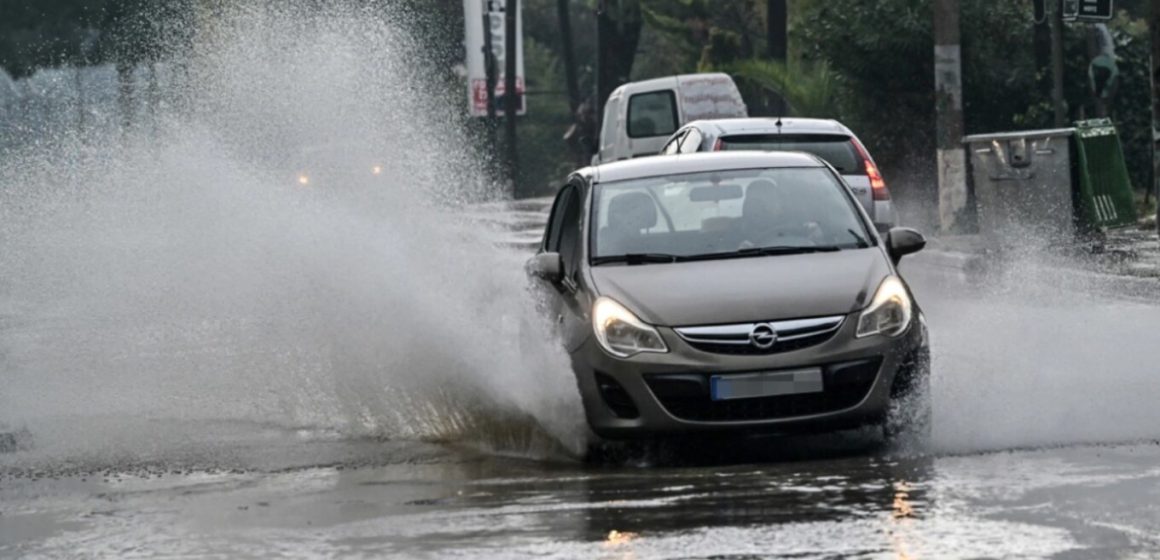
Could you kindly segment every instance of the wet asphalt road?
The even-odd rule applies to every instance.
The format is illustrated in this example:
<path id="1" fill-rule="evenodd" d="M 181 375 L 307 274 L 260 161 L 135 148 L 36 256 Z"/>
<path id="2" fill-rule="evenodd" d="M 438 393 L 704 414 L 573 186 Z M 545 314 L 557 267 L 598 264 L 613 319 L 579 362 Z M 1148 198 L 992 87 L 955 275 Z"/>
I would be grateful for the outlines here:
<path id="1" fill-rule="evenodd" d="M 602 464 L 498 456 L 454 445 L 358 440 L 258 426 L 223 426 L 215 460 L 201 465 L 195 454 L 172 461 L 128 461 L 119 466 L 46 468 L 22 465 L 18 454 L 0 461 L 0 558 L 268 557 L 563 558 L 1160 558 L 1160 407 L 1155 407 L 1160 359 L 1158 306 L 1141 297 L 1117 297 L 1109 286 L 1062 286 L 1040 271 L 984 282 L 918 257 L 905 269 L 929 315 L 935 350 L 935 434 L 931 450 L 885 449 L 872 432 L 808 438 L 704 442 L 622 451 Z"/>

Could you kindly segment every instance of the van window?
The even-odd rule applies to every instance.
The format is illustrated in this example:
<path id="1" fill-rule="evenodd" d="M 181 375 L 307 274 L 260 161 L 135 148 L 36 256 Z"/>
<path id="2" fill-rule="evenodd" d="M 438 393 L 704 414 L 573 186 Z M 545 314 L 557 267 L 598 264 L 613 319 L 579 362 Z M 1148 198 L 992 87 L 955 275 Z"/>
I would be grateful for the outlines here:
<path id="1" fill-rule="evenodd" d="M 641 138 L 671 135 L 678 127 L 678 122 L 674 92 L 671 90 L 658 91 L 633 95 L 629 100 L 627 133 L 630 138 Z"/>

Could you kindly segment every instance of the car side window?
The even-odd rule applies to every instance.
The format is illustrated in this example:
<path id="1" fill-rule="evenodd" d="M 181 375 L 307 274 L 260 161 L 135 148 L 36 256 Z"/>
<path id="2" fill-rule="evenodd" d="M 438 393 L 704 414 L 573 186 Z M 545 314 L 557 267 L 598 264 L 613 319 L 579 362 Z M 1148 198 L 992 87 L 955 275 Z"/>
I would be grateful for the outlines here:
<path id="1" fill-rule="evenodd" d="M 556 250 L 561 256 L 564 268 L 564 278 L 573 278 L 576 273 L 580 263 L 581 241 L 581 210 L 580 189 L 575 186 L 570 186 L 565 201 L 565 206 L 561 218 L 558 244 Z"/>
<path id="2" fill-rule="evenodd" d="M 553 204 L 547 227 L 545 229 L 545 236 L 542 245 L 543 250 L 551 252 L 557 252 L 559 246 L 561 227 L 563 223 L 563 216 L 567 208 L 570 194 L 575 188 L 570 185 L 565 185 L 557 195 L 556 199 Z"/>
<path id="3" fill-rule="evenodd" d="M 692 128 L 680 142 L 679 153 L 683 154 L 699 152 L 703 137 L 701 132 L 697 128 Z"/>
<path id="4" fill-rule="evenodd" d="M 677 153 L 682 140 L 686 134 L 686 132 L 681 132 L 676 136 L 670 140 L 661 151 L 662 155 L 672 155 Z"/>

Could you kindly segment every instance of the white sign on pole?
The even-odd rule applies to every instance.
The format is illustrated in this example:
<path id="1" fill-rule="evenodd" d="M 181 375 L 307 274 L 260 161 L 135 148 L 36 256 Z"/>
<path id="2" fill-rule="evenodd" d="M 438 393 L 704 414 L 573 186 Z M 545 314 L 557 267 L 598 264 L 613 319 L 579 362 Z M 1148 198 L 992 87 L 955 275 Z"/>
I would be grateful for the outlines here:
<path id="1" fill-rule="evenodd" d="M 491 44 L 494 55 L 496 84 L 495 91 L 497 98 L 504 94 L 505 84 L 505 0 L 464 0 L 466 57 L 468 96 L 470 113 L 474 116 L 487 116 L 487 77 L 484 53 L 485 45 L 485 13 L 488 30 L 491 35 Z M 516 87 L 520 99 L 518 115 L 526 114 L 525 93 L 525 79 L 522 38 L 522 2 L 520 2 L 516 17 L 516 66 L 517 70 Z M 504 105 L 499 103 L 496 107 L 496 114 L 502 116 Z"/>

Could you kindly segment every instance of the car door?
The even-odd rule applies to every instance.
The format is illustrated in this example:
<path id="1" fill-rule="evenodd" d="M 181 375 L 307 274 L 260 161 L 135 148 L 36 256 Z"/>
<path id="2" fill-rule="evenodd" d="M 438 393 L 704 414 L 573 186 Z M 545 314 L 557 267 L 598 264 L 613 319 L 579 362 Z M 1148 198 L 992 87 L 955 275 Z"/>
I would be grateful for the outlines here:
<path id="1" fill-rule="evenodd" d="M 583 228 L 584 206 L 584 183 L 575 179 L 561 190 L 553 207 L 542 249 L 547 252 L 558 253 L 561 258 L 563 275 L 560 281 L 551 285 L 546 294 L 544 310 L 552 321 L 554 331 L 569 352 L 578 348 L 588 336 L 588 313 L 591 303 L 585 290 L 581 272 L 585 256 Z"/>

